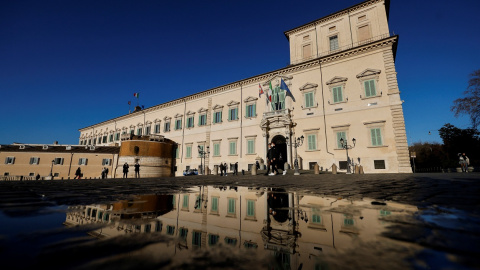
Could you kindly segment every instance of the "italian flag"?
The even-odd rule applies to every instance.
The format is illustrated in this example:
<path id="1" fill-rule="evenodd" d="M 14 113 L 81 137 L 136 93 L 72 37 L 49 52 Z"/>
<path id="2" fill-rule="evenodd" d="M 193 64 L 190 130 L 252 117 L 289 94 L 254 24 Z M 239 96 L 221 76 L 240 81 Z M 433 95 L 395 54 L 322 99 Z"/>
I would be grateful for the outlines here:
<path id="1" fill-rule="evenodd" d="M 139 98 L 139 93 L 134 93 L 134 97 Z"/>

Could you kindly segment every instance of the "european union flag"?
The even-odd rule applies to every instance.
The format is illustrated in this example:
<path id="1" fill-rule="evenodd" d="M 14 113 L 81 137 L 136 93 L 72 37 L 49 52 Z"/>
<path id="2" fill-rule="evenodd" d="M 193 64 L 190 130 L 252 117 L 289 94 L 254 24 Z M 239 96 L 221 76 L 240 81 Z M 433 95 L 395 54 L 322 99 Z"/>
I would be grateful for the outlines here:
<path id="1" fill-rule="evenodd" d="M 280 89 L 281 89 L 287 92 L 286 95 L 291 97 L 294 102 L 295 102 L 295 97 L 294 99 L 293 95 L 286 84 L 283 80 L 282 78 L 281 80 Z"/>

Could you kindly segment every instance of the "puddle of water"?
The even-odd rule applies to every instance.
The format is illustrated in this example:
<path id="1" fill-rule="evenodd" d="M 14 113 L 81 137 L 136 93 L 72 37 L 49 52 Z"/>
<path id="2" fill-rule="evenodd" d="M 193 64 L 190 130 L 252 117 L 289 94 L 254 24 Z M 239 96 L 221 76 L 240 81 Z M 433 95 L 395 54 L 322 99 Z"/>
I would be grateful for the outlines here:
<path id="1" fill-rule="evenodd" d="M 435 224 L 449 230 L 458 227 L 459 214 L 442 209 L 444 216 L 435 214 L 434 210 L 421 212 L 414 206 L 390 202 L 379 202 L 367 199 L 354 200 L 316 196 L 299 192 L 261 188 L 210 186 L 202 186 L 185 192 L 159 195 L 141 195 L 109 204 L 84 205 L 46 209 L 43 213 L 33 216 L 18 218 L 1 214 L 0 259 L 8 269 L 42 268 L 57 269 L 124 269 L 128 268 L 143 269 L 218 269 L 429 269 L 432 265 L 434 269 L 468 268 L 472 262 L 453 254 L 460 249 L 446 250 L 430 241 L 418 241 L 423 237 L 428 237 L 430 233 L 425 228 Z M 446 268 L 438 267 L 438 261 L 446 261 Z M 469 233 L 472 228 L 464 226 Z"/>

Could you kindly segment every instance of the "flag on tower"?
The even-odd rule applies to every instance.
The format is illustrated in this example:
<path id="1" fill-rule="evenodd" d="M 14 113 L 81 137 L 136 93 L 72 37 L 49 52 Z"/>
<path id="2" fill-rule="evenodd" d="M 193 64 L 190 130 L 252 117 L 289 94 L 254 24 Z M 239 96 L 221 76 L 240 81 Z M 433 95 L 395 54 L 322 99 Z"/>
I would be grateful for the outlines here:
<path id="1" fill-rule="evenodd" d="M 259 99 L 263 93 L 264 95 L 264 92 L 260 84 L 259 85 Z"/>
<path id="2" fill-rule="evenodd" d="M 134 97 L 139 98 L 139 93 L 134 93 Z"/>
<path id="3" fill-rule="evenodd" d="M 284 83 L 283 79 L 281 79 L 280 89 L 281 89 L 287 92 L 286 95 L 291 97 L 294 102 L 295 100 L 295 99 L 292 94 L 285 82 Z"/>

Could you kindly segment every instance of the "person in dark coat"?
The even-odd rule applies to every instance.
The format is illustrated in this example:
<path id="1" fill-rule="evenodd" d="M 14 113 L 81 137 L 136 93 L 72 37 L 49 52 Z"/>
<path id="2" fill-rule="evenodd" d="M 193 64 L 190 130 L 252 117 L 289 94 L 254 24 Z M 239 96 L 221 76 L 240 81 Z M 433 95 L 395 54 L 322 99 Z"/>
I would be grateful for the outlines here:
<path id="1" fill-rule="evenodd" d="M 272 176 L 278 174 L 277 164 L 278 162 L 278 154 L 279 154 L 276 148 L 275 143 L 272 142 L 271 145 L 272 145 L 270 153 L 271 157 L 271 173 L 268 175 Z"/>
<path id="2" fill-rule="evenodd" d="M 123 178 L 128 178 L 129 165 L 125 162 L 125 164 L 123 166 Z"/>
<path id="3" fill-rule="evenodd" d="M 36 176 L 36 180 L 39 180 L 40 178 L 40 174 L 37 174 Z"/>
<path id="4" fill-rule="evenodd" d="M 227 165 L 228 164 L 224 163 L 224 176 L 227 176 Z"/>
<path id="5" fill-rule="evenodd" d="M 74 179 L 81 179 L 81 169 L 79 166 L 77 170 L 76 170 Z"/>
<path id="6" fill-rule="evenodd" d="M 238 163 L 237 161 L 234 165 L 234 170 L 233 174 L 236 175 L 238 175 Z"/>
<path id="7" fill-rule="evenodd" d="M 223 163 L 220 163 L 219 168 L 221 177 L 222 175 L 223 177 Z"/>
<path id="8" fill-rule="evenodd" d="M 256 169 L 259 170 L 260 169 L 260 165 L 257 159 L 256 164 Z"/>
<path id="9" fill-rule="evenodd" d="M 134 165 L 135 169 L 135 176 L 136 178 L 140 178 L 140 164 L 139 166 L 138 162 Z"/>

